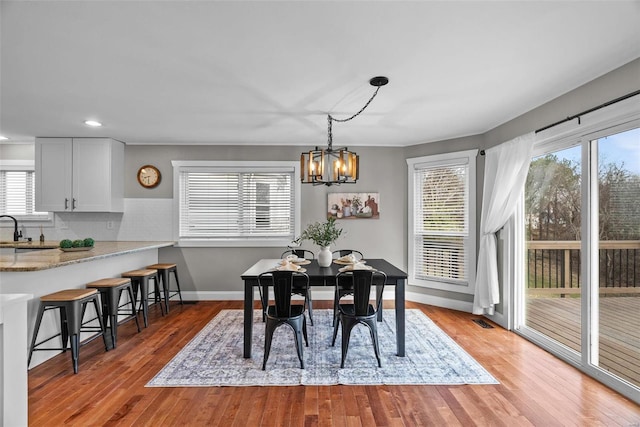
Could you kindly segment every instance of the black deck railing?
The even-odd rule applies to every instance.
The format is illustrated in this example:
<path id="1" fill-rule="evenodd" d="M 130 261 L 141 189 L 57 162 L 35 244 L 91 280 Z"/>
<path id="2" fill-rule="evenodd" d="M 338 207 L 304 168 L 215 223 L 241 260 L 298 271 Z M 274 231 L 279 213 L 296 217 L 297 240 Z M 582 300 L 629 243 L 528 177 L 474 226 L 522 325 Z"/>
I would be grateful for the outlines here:
<path id="1" fill-rule="evenodd" d="M 581 286 L 581 241 L 527 241 L 527 258 L 528 276 L 527 289 L 573 289 L 578 290 Z M 599 265 L 599 288 L 640 288 L 640 241 L 599 241 L 598 261 Z"/>

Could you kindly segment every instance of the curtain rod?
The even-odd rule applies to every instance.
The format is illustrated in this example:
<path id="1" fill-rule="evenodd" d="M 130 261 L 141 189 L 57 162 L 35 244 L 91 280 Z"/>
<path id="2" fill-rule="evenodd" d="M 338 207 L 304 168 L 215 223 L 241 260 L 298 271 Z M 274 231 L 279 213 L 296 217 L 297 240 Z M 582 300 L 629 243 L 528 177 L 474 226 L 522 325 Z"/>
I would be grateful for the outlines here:
<path id="1" fill-rule="evenodd" d="M 568 117 L 564 119 L 541 128 L 536 130 L 535 133 L 538 133 L 556 126 L 565 122 L 570 121 L 576 118 L 580 119 L 581 116 L 592 112 L 616 103 L 627 99 L 640 94 L 640 89 L 630 93 L 622 96 L 589 109 L 573 115 Z"/>
<path id="2" fill-rule="evenodd" d="M 580 119 L 581 116 L 595 111 L 640 94 L 640 90 L 635 90 L 637 91 L 632 92 L 589 109 L 573 115 L 561 120 L 543 127 L 535 131 L 536 134 L 543 131 L 572 120 L 576 118 Z M 481 150 L 480 152 L 481 156 L 485 154 L 485 150 Z"/>

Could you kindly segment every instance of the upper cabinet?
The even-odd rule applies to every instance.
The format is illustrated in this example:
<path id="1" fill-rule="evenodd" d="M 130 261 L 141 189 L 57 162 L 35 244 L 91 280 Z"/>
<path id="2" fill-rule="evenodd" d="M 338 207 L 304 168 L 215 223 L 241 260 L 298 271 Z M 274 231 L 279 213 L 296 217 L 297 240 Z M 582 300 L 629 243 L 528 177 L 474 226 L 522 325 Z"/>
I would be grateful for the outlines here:
<path id="1" fill-rule="evenodd" d="M 35 165 L 36 175 L 35 192 L 36 211 L 69 212 L 124 212 L 124 180 L 123 176 L 124 160 L 124 143 L 108 138 L 36 138 L 35 147 Z"/>

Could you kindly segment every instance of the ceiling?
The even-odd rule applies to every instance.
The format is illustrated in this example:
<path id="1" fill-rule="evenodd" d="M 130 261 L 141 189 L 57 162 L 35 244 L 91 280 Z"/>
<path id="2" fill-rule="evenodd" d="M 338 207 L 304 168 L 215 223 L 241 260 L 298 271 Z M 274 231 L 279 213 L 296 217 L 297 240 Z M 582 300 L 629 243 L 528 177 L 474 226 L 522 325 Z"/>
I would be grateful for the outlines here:
<path id="1" fill-rule="evenodd" d="M 328 112 L 338 119 L 349 117 L 360 109 L 374 92 L 368 80 L 378 74 L 390 78 L 364 113 L 348 123 L 333 123 L 335 146 L 407 146 L 485 132 L 591 80 L 640 57 L 640 1 L 228 1 L 9 1 L 1 0 L 0 133 L 14 141 L 28 141 L 37 136 L 112 137 L 130 144 L 177 144 L 326 145 Z M 82 123 L 86 118 L 104 122 L 102 128 L 90 128 Z"/>

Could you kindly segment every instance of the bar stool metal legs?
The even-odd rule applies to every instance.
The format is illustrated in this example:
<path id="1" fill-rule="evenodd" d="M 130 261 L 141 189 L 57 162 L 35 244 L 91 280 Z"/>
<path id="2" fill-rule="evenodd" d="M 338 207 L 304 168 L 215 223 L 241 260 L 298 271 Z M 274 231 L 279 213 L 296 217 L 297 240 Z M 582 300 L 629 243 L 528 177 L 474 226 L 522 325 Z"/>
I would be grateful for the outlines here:
<path id="1" fill-rule="evenodd" d="M 97 290 L 93 289 L 69 289 L 42 296 L 40 300 L 40 304 L 29 352 L 28 361 L 29 365 L 34 351 L 47 351 L 58 350 L 65 351 L 69 348 L 66 343 L 70 341 L 71 356 L 74 373 L 78 373 L 79 348 L 102 335 L 106 351 L 109 351 Z M 61 324 L 61 332 L 37 343 L 37 339 L 44 312 L 53 309 L 59 309 Z M 97 315 L 99 327 L 87 326 L 82 323 L 86 307 L 89 303 L 93 304 Z M 58 348 L 37 348 L 57 336 L 62 336 L 62 345 Z M 81 332 L 98 332 L 97 334 L 81 342 L 80 337 Z"/>
<path id="2" fill-rule="evenodd" d="M 105 325 L 109 325 L 112 347 L 116 349 L 117 343 L 117 326 L 130 320 L 135 320 L 138 332 L 140 332 L 140 327 L 135 306 L 136 302 L 131 281 L 129 278 L 105 278 L 87 284 L 86 287 L 96 289 L 100 292 L 102 304 L 103 316 L 103 321 Z M 120 300 L 123 292 L 127 291 L 129 302 L 123 306 L 130 305 L 130 310 L 123 312 L 120 309 Z M 128 315 L 125 319 L 118 321 L 118 317 L 122 314 Z"/>
<path id="3" fill-rule="evenodd" d="M 134 299 L 137 300 L 138 292 L 140 296 L 140 307 L 142 311 L 144 324 L 145 328 L 148 327 L 148 308 L 149 304 L 148 300 L 149 290 L 149 280 L 154 279 L 154 288 L 156 297 L 159 297 L 160 292 L 158 280 L 158 272 L 154 269 L 142 269 L 140 270 L 133 270 L 120 274 L 124 278 L 129 278 L 132 283 L 134 295 Z M 161 313 L 164 317 L 164 308 L 161 300 L 160 303 Z"/>
<path id="4" fill-rule="evenodd" d="M 182 306 L 183 302 L 177 272 L 177 268 L 176 264 L 166 263 L 159 263 L 147 266 L 148 269 L 154 269 L 158 271 L 159 278 L 162 285 L 164 295 L 165 307 L 167 314 L 169 313 L 169 299 L 174 296 L 178 295 Z M 170 289 L 170 273 L 173 273 L 176 285 L 176 289 Z"/>

